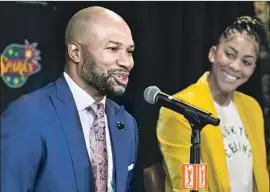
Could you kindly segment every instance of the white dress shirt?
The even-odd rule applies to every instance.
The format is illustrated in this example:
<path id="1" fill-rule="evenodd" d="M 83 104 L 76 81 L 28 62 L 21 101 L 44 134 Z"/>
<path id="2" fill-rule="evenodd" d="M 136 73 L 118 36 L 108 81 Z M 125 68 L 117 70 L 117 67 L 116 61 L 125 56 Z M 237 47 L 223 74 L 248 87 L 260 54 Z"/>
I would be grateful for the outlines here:
<path id="1" fill-rule="evenodd" d="M 92 97 L 75 83 L 69 76 L 66 72 L 64 72 L 64 76 L 72 93 L 74 99 L 76 104 L 82 127 L 86 145 L 88 153 L 90 160 L 90 139 L 89 135 L 90 129 L 92 126 L 94 120 L 94 116 L 89 112 L 85 109 L 94 103 L 95 101 Z M 106 142 L 108 154 L 108 185 L 107 183 L 108 192 L 114 192 L 112 185 L 113 163 L 111 145 L 110 135 L 109 132 L 107 118 L 106 114 L 105 113 L 106 133 Z M 100 102 L 104 104 L 104 108 L 105 107 L 106 95 Z"/>

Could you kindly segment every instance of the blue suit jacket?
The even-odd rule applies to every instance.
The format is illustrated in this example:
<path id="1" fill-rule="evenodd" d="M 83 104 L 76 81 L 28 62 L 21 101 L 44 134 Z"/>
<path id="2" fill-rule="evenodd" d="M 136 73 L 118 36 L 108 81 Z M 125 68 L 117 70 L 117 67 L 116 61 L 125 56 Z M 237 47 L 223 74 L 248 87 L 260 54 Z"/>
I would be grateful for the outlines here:
<path id="1" fill-rule="evenodd" d="M 56 81 L 34 92 L 21 97 L 10 104 L 6 111 L 1 115 L 1 192 L 28 192 L 32 191 L 39 192 L 94 192 L 93 176 L 81 126 L 74 99 L 70 90 L 63 76 Z M 111 138 L 114 170 L 113 173 L 113 179 L 115 192 L 121 192 L 128 191 L 133 170 L 128 171 L 128 165 L 135 164 L 137 153 L 137 126 L 134 118 L 121 107 L 107 98 L 106 103 L 106 110 Z M 121 121 L 125 123 L 125 130 L 120 130 L 117 126 L 117 121 Z"/>

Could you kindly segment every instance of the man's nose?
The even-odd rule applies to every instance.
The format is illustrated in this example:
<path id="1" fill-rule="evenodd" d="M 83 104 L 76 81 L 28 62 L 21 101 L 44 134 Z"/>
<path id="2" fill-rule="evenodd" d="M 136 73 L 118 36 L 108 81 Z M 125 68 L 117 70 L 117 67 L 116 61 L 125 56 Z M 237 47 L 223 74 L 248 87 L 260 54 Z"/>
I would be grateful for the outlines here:
<path id="1" fill-rule="evenodd" d="M 126 52 L 123 52 L 119 53 L 119 58 L 118 56 L 117 63 L 118 65 L 128 69 L 129 70 L 131 70 L 132 69 L 134 65 L 133 56 L 129 53 L 125 51 Z"/>

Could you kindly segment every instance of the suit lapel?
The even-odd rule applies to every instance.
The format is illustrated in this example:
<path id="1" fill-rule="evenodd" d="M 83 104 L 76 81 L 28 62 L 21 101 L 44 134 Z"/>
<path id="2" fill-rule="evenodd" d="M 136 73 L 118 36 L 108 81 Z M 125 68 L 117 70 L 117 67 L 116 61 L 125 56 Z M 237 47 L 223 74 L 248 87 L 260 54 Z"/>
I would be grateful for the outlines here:
<path id="1" fill-rule="evenodd" d="M 129 151 L 129 133 L 128 135 L 129 128 L 124 115 L 125 111 L 123 107 L 117 107 L 113 106 L 114 104 L 108 98 L 106 101 L 106 112 L 108 120 L 108 124 L 110 132 L 112 150 L 114 170 L 114 177 L 113 175 L 115 187 L 114 188 L 115 191 L 125 191 L 125 184 L 127 179 L 128 171 L 128 164 L 129 160 L 128 157 Z M 121 121 L 125 123 L 125 127 L 127 127 L 123 130 L 119 130 L 117 126 L 117 121 Z"/>
<path id="2" fill-rule="evenodd" d="M 90 186 L 90 182 L 93 181 L 92 171 L 90 166 L 89 159 L 87 151 L 84 140 L 84 136 L 82 130 L 82 128 L 77 110 L 76 105 L 71 92 L 63 76 L 56 81 L 56 97 L 52 95 L 52 100 L 58 114 L 59 119 L 62 126 L 63 131 L 66 137 L 67 144 L 69 148 L 71 158 L 74 171 L 77 188 L 78 192 L 94 191 L 94 189 L 91 190 L 90 188 L 93 187 L 93 182 Z"/>

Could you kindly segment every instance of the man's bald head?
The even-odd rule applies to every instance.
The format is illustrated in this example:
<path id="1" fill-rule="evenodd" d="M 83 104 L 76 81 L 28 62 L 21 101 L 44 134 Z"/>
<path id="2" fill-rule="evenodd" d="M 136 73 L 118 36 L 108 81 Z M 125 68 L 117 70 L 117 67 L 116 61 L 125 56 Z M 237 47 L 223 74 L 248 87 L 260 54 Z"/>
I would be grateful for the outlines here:
<path id="1" fill-rule="evenodd" d="M 90 95 L 95 96 L 107 95 L 108 94 L 119 95 L 123 94 L 127 86 L 129 73 L 134 65 L 132 53 L 134 50 L 134 44 L 131 32 L 126 22 L 118 15 L 112 11 L 101 7 L 90 7 L 80 11 L 73 16 L 67 25 L 66 34 L 66 41 L 67 53 L 65 70 L 77 84 L 81 85 Z"/>
<path id="2" fill-rule="evenodd" d="M 66 45 L 72 41 L 74 41 L 82 44 L 86 41 L 93 35 L 94 31 L 94 27 L 100 24 L 108 25 L 111 24 L 119 23 L 126 26 L 128 29 L 128 26 L 121 16 L 110 10 L 102 7 L 94 6 L 93 7 L 89 7 L 81 10 L 74 15 L 70 20 L 66 28 L 65 37 L 65 43 Z"/>

